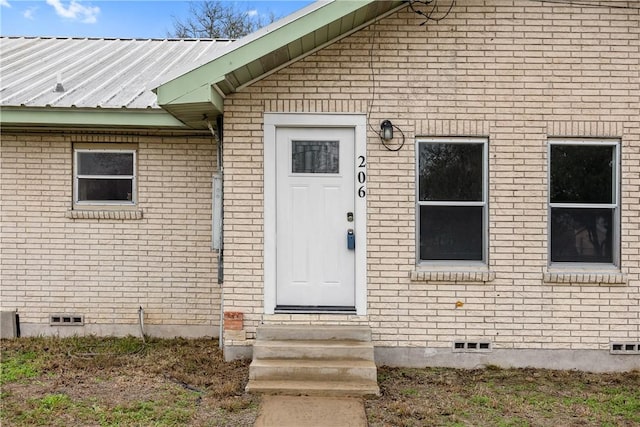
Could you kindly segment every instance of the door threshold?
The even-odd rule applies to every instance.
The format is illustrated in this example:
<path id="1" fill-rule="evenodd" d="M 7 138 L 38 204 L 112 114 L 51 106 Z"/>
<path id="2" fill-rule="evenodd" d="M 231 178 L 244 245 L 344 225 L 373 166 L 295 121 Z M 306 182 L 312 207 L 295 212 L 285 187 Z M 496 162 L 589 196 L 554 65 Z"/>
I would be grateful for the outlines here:
<path id="1" fill-rule="evenodd" d="M 275 314 L 346 314 L 355 315 L 356 311 L 355 307 L 347 306 L 305 306 L 283 305 L 279 305 L 274 310 Z"/>

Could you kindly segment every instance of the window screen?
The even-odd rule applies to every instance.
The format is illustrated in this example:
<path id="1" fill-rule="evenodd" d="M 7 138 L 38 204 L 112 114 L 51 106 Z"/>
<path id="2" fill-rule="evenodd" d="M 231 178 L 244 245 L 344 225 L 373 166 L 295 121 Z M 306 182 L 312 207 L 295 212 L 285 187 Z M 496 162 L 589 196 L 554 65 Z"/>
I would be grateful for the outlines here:
<path id="1" fill-rule="evenodd" d="M 131 204 L 135 203 L 135 151 L 131 150 L 75 150 L 75 169 L 76 167 L 75 184 L 75 203 L 102 203 Z"/>
<path id="2" fill-rule="evenodd" d="M 424 261 L 446 260 L 461 261 L 483 261 L 485 257 L 486 215 L 486 141 L 452 140 L 427 140 L 418 142 L 418 220 L 419 260 Z"/>
<path id="3" fill-rule="evenodd" d="M 618 208 L 616 179 L 617 167 L 617 145 L 613 143 L 569 143 L 552 141 L 550 145 L 550 187 L 549 191 L 551 232 L 550 249 L 552 262 L 615 263 L 616 254 L 617 212 Z"/>

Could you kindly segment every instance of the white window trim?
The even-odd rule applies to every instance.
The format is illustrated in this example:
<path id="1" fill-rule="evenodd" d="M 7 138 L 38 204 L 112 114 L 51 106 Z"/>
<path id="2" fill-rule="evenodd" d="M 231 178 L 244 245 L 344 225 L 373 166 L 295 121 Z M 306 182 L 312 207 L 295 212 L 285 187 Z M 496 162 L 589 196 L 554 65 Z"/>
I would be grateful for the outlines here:
<path id="1" fill-rule="evenodd" d="M 137 150 L 133 149 L 91 149 L 80 148 L 74 149 L 73 170 L 73 206 L 135 206 L 137 203 Z M 133 156 L 133 175 L 78 175 L 79 153 L 131 153 Z M 84 178 L 97 179 L 120 179 L 132 181 L 132 201 L 80 201 L 78 196 L 79 180 Z"/>
<path id="2" fill-rule="evenodd" d="M 415 177 L 416 181 L 415 190 L 415 198 L 416 202 L 415 215 L 415 226 L 416 232 L 415 245 L 417 265 L 421 267 L 441 267 L 452 268 L 461 267 L 479 269 L 486 268 L 489 262 L 488 257 L 489 232 L 488 205 L 488 172 L 488 138 L 482 137 L 417 137 L 415 145 Z M 482 186 L 483 190 L 482 201 L 474 202 L 436 202 L 420 201 L 419 189 L 419 151 L 421 143 L 460 144 L 483 144 L 483 182 Z M 420 260 L 420 206 L 483 206 L 483 235 L 482 260 Z"/>
<path id="3" fill-rule="evenodd" d="M 547 248 L 548 267 L 553 270 L 566 271 L 599 270 L 597 271 L 616 270 L 620 267 L 621 249 L 621 211 L 620 207 L 621 195 L 621 183 L 620 179 L 621 157 L 620 151 L 621 143 L 620 139 L 612 139 L 604 138 L 600 139 L 570 138 L 548 138 L 547 169 Z M 613 166 L 612 179 L 614 202 L 609 204 L 575 203 L 552 203 L 550 199 L 551 195 L 551 149 L 553 145 L 596 146 L 609 146 L 614 147 L 615 164 Z M 552 262 L 551 257 L 551 208 L 594 208 L 613 209 L 614 224 L 612 248 L 612 263 L 576 262 Z"/>

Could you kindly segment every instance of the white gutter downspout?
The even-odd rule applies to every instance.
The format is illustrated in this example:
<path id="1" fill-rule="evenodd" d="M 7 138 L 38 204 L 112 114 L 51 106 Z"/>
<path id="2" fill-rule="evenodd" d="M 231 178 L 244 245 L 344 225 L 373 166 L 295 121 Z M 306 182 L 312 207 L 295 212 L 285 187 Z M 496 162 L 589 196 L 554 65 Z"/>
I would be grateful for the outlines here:
<path id="1" fill-rule="evenodd" d="M 220 305 L 219 334 L 219 348 L 222 349 L 224 341 L 224 293 L 222 288 L 223 280 L 223 251 L 222 228 L 222 215 L 223 211 L 222 200 L 223 200 L 222 193 L 223 168 L 222 163 L 222 139 L 221 135 L 222 119 L 220 115 L 217 122 L 218 133 L 214 130 L 209 120 L 205 116 L 205 121 L 217 145 L 217 154 L 216 159 L 217 167 L 217 171 L 212 180 L 212 249 L 218 250 L 218 282 L 221 286 Z"/>

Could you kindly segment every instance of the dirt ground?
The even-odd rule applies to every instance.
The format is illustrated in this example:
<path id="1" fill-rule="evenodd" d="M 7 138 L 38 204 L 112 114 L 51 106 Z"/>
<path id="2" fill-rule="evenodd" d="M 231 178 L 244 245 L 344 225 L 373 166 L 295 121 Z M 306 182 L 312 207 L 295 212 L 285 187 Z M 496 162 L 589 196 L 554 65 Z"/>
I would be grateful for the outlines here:
<path id="1" fill-rule="evenodd" d="M 35 338 L 2 341 L 1 414 L 2 426 L 183 426 L 252 426 L 258 413 L 260 397 L 243 393 L 248 376 L 248 361 L 224 363 L 216 340 L 206 339 L 141 340 L 135 337 L 100 339 L 93 337 L 67 339 Z M 396 426 L 640 426 L 640 372 L 605 374 L 525 369 L 505 370 L 491 367 L 477 370 L 433 369 L 395 369 L 383 367 L 378 370 L 382 396 L 364 400 L 370 427 Z"/>

